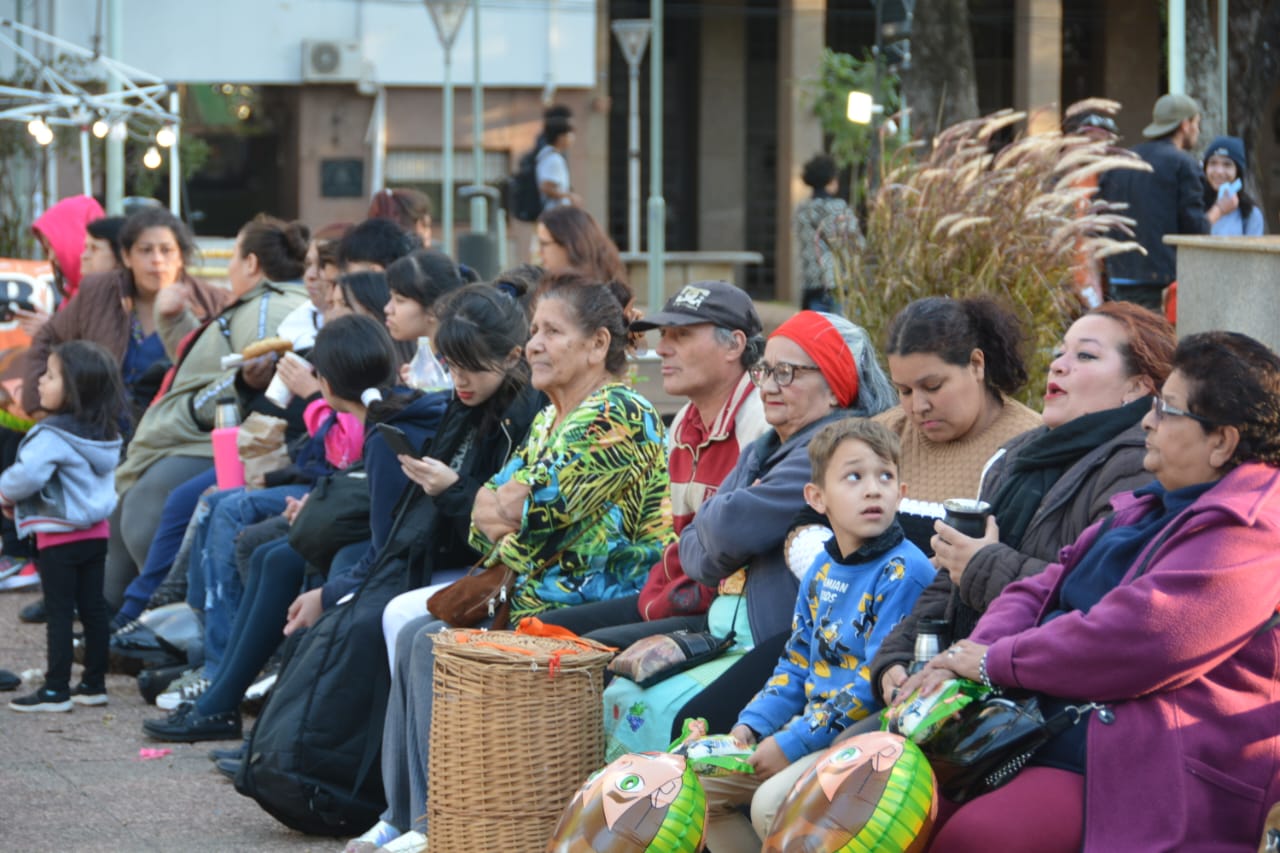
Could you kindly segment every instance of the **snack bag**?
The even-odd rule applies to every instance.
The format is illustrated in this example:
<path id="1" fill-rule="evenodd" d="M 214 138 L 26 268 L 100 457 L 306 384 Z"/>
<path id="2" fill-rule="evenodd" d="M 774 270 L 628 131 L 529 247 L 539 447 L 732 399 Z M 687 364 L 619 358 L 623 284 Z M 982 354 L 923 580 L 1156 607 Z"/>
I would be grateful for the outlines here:
<path id="1" fill-rule="evenodd" d="M 707 735 L 707 722 L 705 718 L 686 718 L 682 726 L 681 737 L 671 744 L 669 752 L 683 757 L 696 774 L 703 776 L 723 776 L 735 773 L 744 774 L 754 774 L 754 769 L 746 760 L 754 751 L 754 746 L 745 745 L 727 734 Z"/>
<path id="2" fill-rule="evenodd" d="M 974 701 L 984 698 L 992 692 L 989 688 L 967 679 L 952 679 L 944 682 L 939 690 L 926 697 L 922 697 L 919 690 L 914 691 L 904 702 L 885 711 L 882 726 L 885 730 L 899 734 L 918 744 L 926 742 L 949 720 Z"/>

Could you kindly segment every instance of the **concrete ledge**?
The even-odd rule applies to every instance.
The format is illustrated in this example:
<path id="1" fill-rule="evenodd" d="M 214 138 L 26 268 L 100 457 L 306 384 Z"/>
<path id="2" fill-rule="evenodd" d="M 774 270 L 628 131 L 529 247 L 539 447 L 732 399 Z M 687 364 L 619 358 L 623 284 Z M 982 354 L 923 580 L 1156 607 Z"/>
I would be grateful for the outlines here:
<path id="1" fill-rule="evenodd" d="M 669 298 L 685 285 L 694 282 L 706 280 L 719 280 L 733 282 L 740 287 L 744 286 L 743 268 L 748 265 L 757 265 L 763 263 L 763 255 L 756 251 L 720 251 L 664 252 L 664 298 Z M 633 289 L 639 298 L 644 298 L 648 279 L 648 253 L 621 253 Z"/>
<path id="2" fill-rule="evenodd" d="M 1275 321 L 1280 315 L 1280 236 L 1246 237 L 1226 237 L 1169 235 L 1164 242 L 1177 247 L 1178 301 L 1178 336 L 1212 330 L 1236 331 L 1252 336 L 1280 353 L 1280 325 Z"/>

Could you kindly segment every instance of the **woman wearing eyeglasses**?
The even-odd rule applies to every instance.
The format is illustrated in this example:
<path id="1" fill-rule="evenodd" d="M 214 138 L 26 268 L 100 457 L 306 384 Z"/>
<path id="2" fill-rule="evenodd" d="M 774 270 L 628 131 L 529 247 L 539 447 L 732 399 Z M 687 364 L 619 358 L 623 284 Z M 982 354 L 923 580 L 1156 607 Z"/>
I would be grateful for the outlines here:
<path id="1" fill-rule="evenodd" d="M 1280 357 L 1259 342 L 1238 333 L 1212 332 L 1189 336 L 1177 346 L 1168 380 L 1143 421 L 1146 437 L 1145 465 L 1157 482 L 1114 499 L 1115 515 L 1091 527 L 1044 572 L 1012 585 L 992 603 L 972 634 L 926 667 L 925 689 L 955 675 L 1040 695 L 1047 716 L 1067 703 L 1097 702 L 1079 723 L 1048 742 L 1009 783 L 956 809 L 944 803 L 932 849 L 950 851 L 1255 850 L 1269 805 L 1280 799 L 1280 628 L 1276 627 L 1280 579 Z"/>
<path id="2" fill-rule="evenodd" d="M 930 555 L 934 521 L 944 516 L 942 502 L 951 498 L 971 498 L 977 495 L 984 465 L 1006 441 L 1041 424 L 1040 416 L 1011 397 L 1024 386 L 1028 374 L 1020 351 L 1026 335 L 1018 318 L 989 297 L 957 299 L 934 297 L 915 301 L 899 312 L 889 326 L 886 351 L 890 373 L 901 402 L 880 420 L 900 435 L 902 445 L 901 480 L 909 486 L 908 497 L 900 504 L 899 519 L 908 538 Z"/>
<path id="3" fill-rule="evenodd" d="M 1108 302 L 1077 320 L 1067 332 L 1050 366 L 1043 410 L 1044 425 L 1014 438 L 1000 450 L 984 476 L 980 496 L 993 507 L 985 536 L 971 538 L 938 520 L 932 543 L 939 576 L 917 601 L 912 613 L 888 636 L 871 664 L 872 682 L 886 704 L 911 693 L 917 683 L 906 683 L 920 621 L 944 620 L 951 641 L 967 637 L 987 607 L 1009 583 L 1040 572 L 1089 526 L 1109 513 L 1112 496 L 1148 484 L 1153 476 L 1144 468 L 1145 436 L 1141 424 L 1156 390 L 1168 376 L 1177 336 L 1164 318 L 1131 302 Z"/>
<path id="4" fill-rule="evenodd" d="M 787 566 L 783 545 L 798 513 L 806 507 L 802 489 L 811 476 L 807 442 L 828 421 L 844 417 L 875 415 L 893 404 L 893 389 L 879 365 L 866 331 L 836 315 L 803 310 L 781 325 L 767 340 L 763 360 L 749 370 L 759 390 L 769 431 L 744 451 L 713 497 L 706 500 L 679 538 L 680 563 L 690 578 L 721 591 L 707 616 L 707 629 L 720 638 L 734 632 L 736 643 L 733 652 L 643 691 L 627 679 L 615 678 L 605 693 L 609 754 L 665 747 L 686 717 L 707 717 L 711 731 L 729 732 L 737 715 L 770 676 L 788 636 L 799 582 Z"/>

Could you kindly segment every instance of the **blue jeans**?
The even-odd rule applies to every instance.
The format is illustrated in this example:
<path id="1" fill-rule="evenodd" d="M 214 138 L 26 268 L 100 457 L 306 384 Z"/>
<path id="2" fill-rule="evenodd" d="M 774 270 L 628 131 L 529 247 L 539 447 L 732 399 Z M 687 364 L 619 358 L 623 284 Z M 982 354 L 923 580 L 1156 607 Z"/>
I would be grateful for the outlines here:
<path id="1" fill-rule="evenodd" d="M 217 673 L 230 639 L 232 625 L 240 605 L 243 588 L 237 565 L 234 543 L 239 533 L 252 524 L 281 513 L 285 507 L 287 497 L 300 498 L 310 487 L 296 484 L 258 490 L 234 489 L 221 491 L 206 497 L 210 512 L 203 520 L 204 531 L 193 548 L 188 601 L 204 611 L 204 657 L 205 677 L 211 680 Z"/>
<path id="2" fill-rule="evenodd" d="M 161 511 L 160 522 L 140 574 L 126 588 L 119 615 L 125 621 L 136 619 L 145 609 L 149 599 L 171 570 L 187 527 L 201 494 L 216 483 L 215 473 L 211 468 L 174 489 L 169 495 Z"/>

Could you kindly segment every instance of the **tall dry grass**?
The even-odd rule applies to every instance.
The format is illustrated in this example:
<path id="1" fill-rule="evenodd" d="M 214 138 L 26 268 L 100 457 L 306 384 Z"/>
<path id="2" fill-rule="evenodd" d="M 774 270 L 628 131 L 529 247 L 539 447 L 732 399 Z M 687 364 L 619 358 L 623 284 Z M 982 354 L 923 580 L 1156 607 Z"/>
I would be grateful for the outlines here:
<path id="1" fill-rule="evenodd" d="M 922 159 L 913 151 L 899 157 L 868 204 L 861 242 L 849 242 L 836 253 L 839 296 L 849 317 L 864 326 L 879 343 L 892 316 L 913 300 L 928 296 L 997 295 L 1021 315 L 1029 331 L 1028 369 L 1032 378 L 1022 400 L 1039 411 L 1052 351 L 1069 325 L 1087 308 L 1073 283 L 1076 264 L 1141 247 L 1116 235 L 1132 236 L 1132 220 L 1094 195 L 1097 188 L 1085 185 L 1090 177 L 1113 168 L 1151 169 L 1136 156 L 1082 136 L 1053 133 L 1031 136 L 1020 133 L 1002 149 L 992 142 L 1024 122 L 1026 113 L 1007 110 L 947 128 L 935 140 L 933 149 Z"/>

